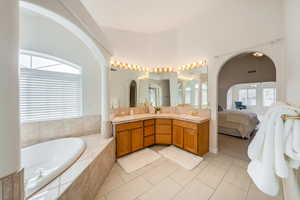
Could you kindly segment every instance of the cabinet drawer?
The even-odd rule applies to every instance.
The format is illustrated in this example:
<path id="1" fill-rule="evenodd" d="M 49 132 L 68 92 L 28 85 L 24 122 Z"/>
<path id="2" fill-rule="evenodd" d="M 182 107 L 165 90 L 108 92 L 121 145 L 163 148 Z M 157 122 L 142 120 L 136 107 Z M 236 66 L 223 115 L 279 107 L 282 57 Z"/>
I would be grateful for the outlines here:
<path id="1" fill-rule="evenodd" d="M 161 125 L 159 124 L 166 125 L 171 125 L 172 124 L 172 120 L 170 119 L 156 119 L 156 124 L 159 125 L 157 124 Z"/>
<path id="2" fill-rule="evenodd" d="M 187 122 L 179 120 L 173 120 L 173 124 L 178 126 L 191 129 L 195 129 L 196 131 L 197 127 L 197 124 L 195 123 Z"/>
<path id="3" fill-rule="evenodd" d="M 147 136 L 154 135 L 154 129 L 155 131 L 154 126 L 148 126 L 144 128 L 144 136 Z"/>
<path id="4" fill-rule="evenodd" d="M 149 126 L 154 125 L 154 119 L 150 120 L 145 120 L 144 122 L 144 126 Z"/>
<path id="5" fill-rule="evenodd" d="M 143 122 L 141 121 L 137 121 L 139 122 L 133 122 L 124 124 L 120 124 L 116 126 L 116 131 L 122 131 L 131 129 L 135 129 L 138 128 L 143 127 Z"/>
<path id="6" fill-rule="evenodd" d="M 154 144 L 154 136 L 155 135 L 151 136 L 144 137 L 144 147 L 146 147 L 150 146 Z"/>
<path id="7" fill-rule="evenodd" d="M 156 128 L 155 133 L 159 135 L 161 134 L 166 135 L 171 135 L 172 131 L 172 129 L 171 125 L 156 125 Z"/>
<path id="8" fill-rule="evenodd" d="M 156 134 L 155 139 L 156 144 L 171 144 L 172 142 L 172 136 L 170 135 L 157 135 Z"/>

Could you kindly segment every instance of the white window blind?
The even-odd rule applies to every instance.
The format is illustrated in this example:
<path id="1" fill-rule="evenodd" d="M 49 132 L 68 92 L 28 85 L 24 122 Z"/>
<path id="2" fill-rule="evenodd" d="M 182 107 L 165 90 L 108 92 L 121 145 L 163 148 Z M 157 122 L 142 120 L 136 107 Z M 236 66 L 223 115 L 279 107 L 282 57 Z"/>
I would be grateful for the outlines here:
<path id="1" fill-rule="evenodd" d="M 58 119 L 78 117 L 82 115 L 82 97 L 81 74 L 73 73 L 59 72 L 58 70 L 52 71 L 37 69 L 26 67 L 21 67 L 20 72 L 20 113 L 22 122 L 39 121 L 51 120 Z"/>

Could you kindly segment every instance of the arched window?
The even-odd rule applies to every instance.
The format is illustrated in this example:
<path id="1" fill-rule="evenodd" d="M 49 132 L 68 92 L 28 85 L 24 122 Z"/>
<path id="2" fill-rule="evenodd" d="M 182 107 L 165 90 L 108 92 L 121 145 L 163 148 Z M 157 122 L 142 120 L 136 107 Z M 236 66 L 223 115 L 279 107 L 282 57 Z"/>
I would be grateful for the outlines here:
<path id="1" fill-rule="evenodd" d="M 82 114 L 82 82 L 81 69 L 73 64 L 54 57 L 34 53 L 22 52 L 20 55 L 20 113 L 22 122 L 53 120 L 59 119 L 80 117 Z"/>

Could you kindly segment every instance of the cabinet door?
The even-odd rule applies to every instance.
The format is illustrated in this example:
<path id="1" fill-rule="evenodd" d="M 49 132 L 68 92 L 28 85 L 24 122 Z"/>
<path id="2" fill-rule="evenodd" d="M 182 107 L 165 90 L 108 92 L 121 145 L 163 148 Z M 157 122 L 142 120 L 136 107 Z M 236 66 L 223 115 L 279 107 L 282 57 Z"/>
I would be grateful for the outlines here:
<path id="1" fill-rule="evenodd" d="M 209 152 L 209 122 L 206 122 L 199 125 L 198 145 L 198 154 L 202 156 L 203 155 L 208 152 Z"/>
<path id="2" fill-rule="evenodd" d="M 156 135 L 155 138 L 155 143 L 157 144 L 161 144 L 168 145 L 172 144 L 172 135 Z"/>
<path id="3" fill-rule="evenodd" d="M 197 139 L 197 130 L 193 129 L 184 128 L 184 149 L 191 152 L 196 153 L 197 153 L 197 148 L 198 144 Z"/>
<path id="4" fill-rule="evenodd" d="M 123 131 L 117 132 L 117 157 L 119 157 L 123 155 L 127 154 L 131 152 L 131 135 L 129 130 L 127 130 Z"/>
<path id="5" fill-rule="evenodd" d="M 143 148 L 143 138 L 144 140 L 143 128 L 137 128 L 139 129 L 135 129 L 131 130 L 131 148 L 132 146 L 131 150 L 133 151 L 136 151 Z"/>
<path id="6" fill-rule="evenodd" d="M 173 143 L 174 145 L 179 147 L 182 148 L 183 148 L 183 127 L 177 126 L 174 125 L 173 128 Z"/>

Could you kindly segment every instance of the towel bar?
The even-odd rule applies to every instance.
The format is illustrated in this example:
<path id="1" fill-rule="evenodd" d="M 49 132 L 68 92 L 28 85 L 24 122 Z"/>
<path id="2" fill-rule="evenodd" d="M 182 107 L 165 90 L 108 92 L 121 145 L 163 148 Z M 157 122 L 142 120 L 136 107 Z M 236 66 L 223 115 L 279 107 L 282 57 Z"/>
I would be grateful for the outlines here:
<path id="1" fill-rule="evenodd" d="M 300 115 L 294 116 L 289 115 L 285 114 L 281 115 L 281 117 L 283 120 L 284 121 L 288 120 L 289 119 L 300 120 Z"/>

